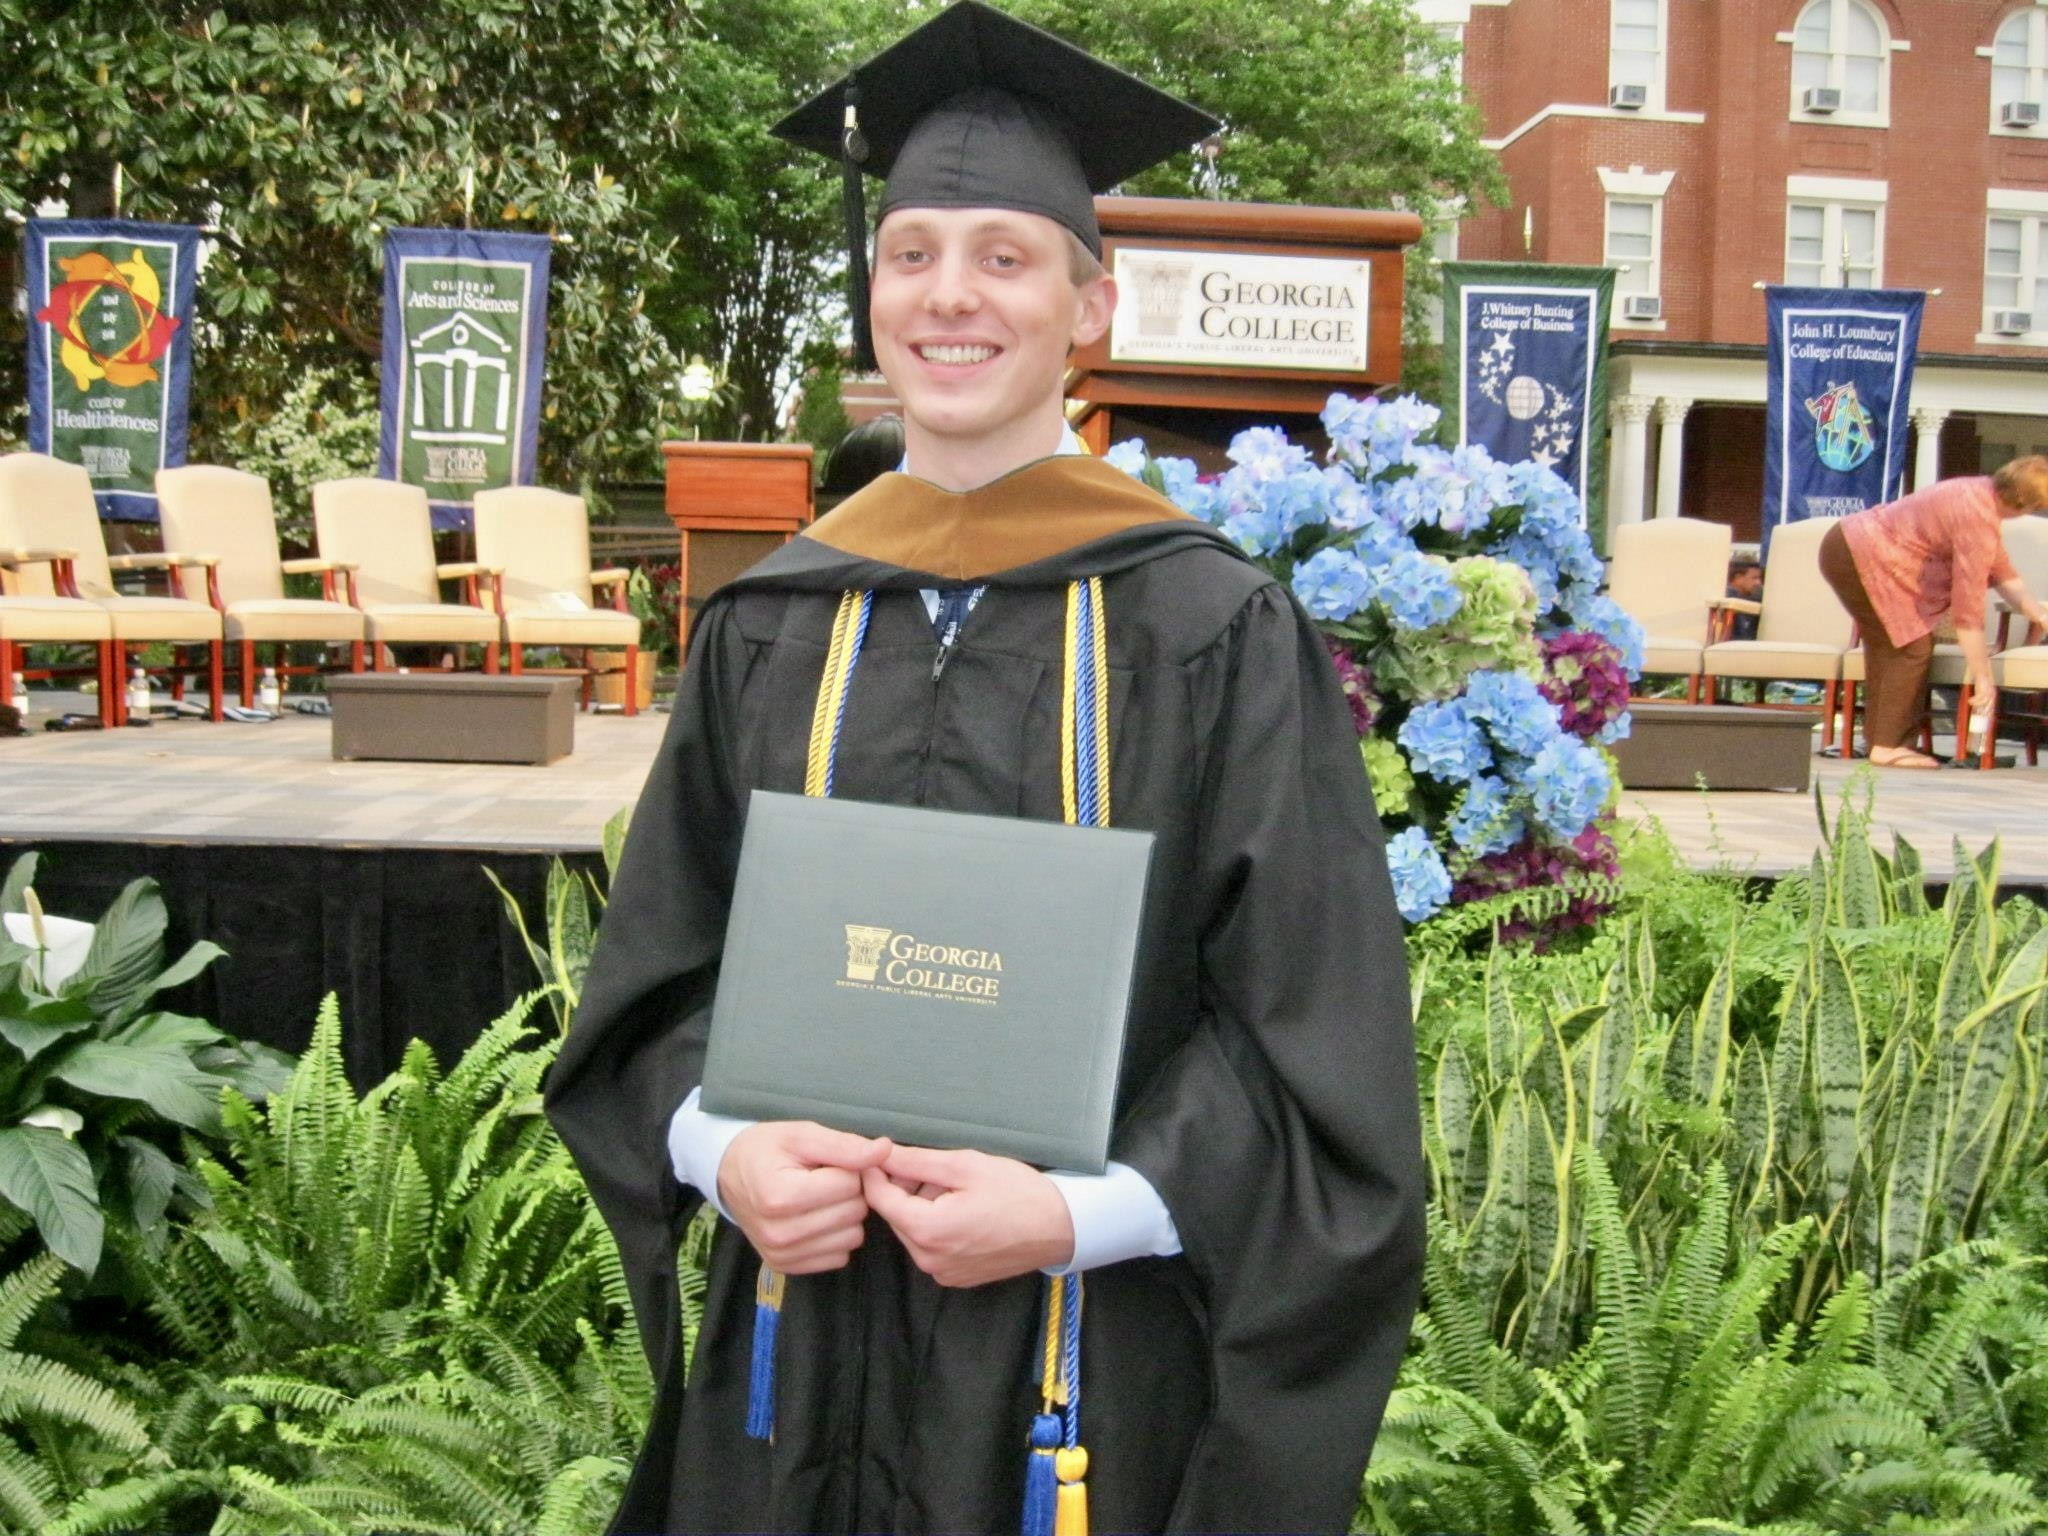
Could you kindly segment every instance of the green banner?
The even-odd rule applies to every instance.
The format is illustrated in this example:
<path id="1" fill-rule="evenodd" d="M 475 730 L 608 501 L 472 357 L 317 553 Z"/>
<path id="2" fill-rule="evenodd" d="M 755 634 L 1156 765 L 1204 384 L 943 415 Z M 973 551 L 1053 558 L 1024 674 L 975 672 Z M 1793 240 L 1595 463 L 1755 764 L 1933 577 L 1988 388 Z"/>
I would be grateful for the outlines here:
<path id="1" fill-rule="evenodd" d="M 531 482 L 535 474 L 550 257 L 548 237 L 465 231 L 393 230 L 387 236 L 380 476 L 424 487 L 439 527 L 466 526 L 471 502 L 479 490 Z"/>
<path id="2" fill-rule="evenodd" d="M 112 220 L 29 220 L 26 247 L 31 324 L 28 375 L 30 448 L 86 468 L 103 517 L 146 521 L 156 516 L 155 474 L 184 461 L 191 357 L 190 324 L 199 233 L 195 228 Z"/>
<path id="3" fill-rule="evenodd" d="M 1615 270 L 1605 267 L 1471 262 L 1444 266 L 1445 356 L 1454 378 L 1446 411 L 1460 443 L 1482 443 L 1497 459 L 1536 460 L 1555 470 L 1579 495 L 1596 549 L 1606 549 L 1607 337 Z"/>

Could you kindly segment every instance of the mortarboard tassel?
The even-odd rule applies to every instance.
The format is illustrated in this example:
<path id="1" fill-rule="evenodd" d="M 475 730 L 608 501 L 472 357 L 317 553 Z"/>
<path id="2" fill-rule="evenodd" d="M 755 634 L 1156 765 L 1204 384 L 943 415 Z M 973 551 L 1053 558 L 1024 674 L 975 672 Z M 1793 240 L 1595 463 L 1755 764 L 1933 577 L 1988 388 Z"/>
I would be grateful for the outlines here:
<path id="1" fill-rule="evenodd" d="M 869 155 L 868 145 L 858 125 L 859 87 L 850 76 L 845 90 L 841 153 L 843 204 L 848 250 L 848 291 L 854 366 L 857 371 L 872 372 L 876 367 L 869 312 L 869 277 L 863 177 L 863 166 Z"/>
<path id="2" fill-rule="evenodd" d="M 749 1398 L 746 1432 L 752 1438 L 772 1441 L 775 1421 L 776 1344 L 786 1284 L 785 1276 L 764 1263 L 758 1274 L 754 1336 L 749 1379 Z"/>
<path id="3" fill-rule="evenodd" d="M 1034 1417 L 1030 1434 L 1030 1452 L 1027 1465 L 1021 1536 L 1054 1536 L 1057 1502 L 1056 1456 L 1061 1447 L 1062 1427 L 1058 1416 L 1047 1411 Z"/>

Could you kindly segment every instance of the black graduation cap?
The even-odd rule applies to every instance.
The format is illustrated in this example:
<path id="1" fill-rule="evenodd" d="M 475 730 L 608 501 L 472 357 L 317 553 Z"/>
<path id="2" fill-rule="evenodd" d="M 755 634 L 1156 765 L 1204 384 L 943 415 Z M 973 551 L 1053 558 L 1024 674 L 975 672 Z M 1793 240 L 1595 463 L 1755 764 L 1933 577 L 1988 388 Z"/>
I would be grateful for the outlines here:
<path id="1" fill-rule="evenodd" d="M 861 173 L 887 177 L 881 214 L 898 207 L 1004 208 L 1044 215 L 1067 227 L 1098 257 L 1102 247 L 1091 198 L 1218 130 L 1217 118 L 978 0 L 961 0 L 783 119 L 772 131 L 782 139 L 841 161 L 844 179 L 856 365 L 873 367 L 867 312 L 866 232 Z"/>

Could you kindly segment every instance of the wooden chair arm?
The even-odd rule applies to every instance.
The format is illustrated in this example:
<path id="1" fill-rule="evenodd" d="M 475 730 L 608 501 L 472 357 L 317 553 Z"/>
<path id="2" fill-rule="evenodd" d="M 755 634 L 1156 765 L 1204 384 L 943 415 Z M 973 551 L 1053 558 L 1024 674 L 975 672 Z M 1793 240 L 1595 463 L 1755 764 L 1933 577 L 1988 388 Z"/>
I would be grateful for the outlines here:
<path id="1" fill-rule="evenodd" d="M 1733 613 L 1760 616 L 1763 611 L 1763 603 L 1753 600 L 1728 597 L 1710 599 L 1709 607 Z"/>
<path id="2" fill-rule="evenodd" d="M 325 574 L 340 571 L 352 572 L 359 568 L 355 563 L 312 557 L 285 560 L 280 563 L 285 574 Z"/>
<path id="3" fill-rule="evenodd" d="M 494 568 L 473 562 L 453 562 L 436 565 L 436 576 L 441 579 L 466 578 L 475 578 L 480 576 L 501 577 L 503 573 L 503 568 Z"/>
<path id="4" fill-rule="evenodd" d="M 593 588 L 610 587 L 611 607 L 616 612 L 627 612 L 627 586 L 631 572 L 622 568 L 604 568 L 590 572 L 590 580 Z"/>
<path id="5" fill-rule="evenodd" d="M 76 560 L 76 551 L 68 549 L 0 548 L 0 565 L 11 568 L 19 565 L 40 563 L 61 564 Z"/>

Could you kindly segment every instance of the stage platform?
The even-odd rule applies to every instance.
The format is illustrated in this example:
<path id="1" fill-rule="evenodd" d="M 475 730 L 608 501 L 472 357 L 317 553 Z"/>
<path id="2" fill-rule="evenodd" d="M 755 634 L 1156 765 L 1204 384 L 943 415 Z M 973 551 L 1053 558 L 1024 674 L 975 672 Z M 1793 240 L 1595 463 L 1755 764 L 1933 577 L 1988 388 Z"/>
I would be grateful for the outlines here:
<path id="1" fill-rule="evenodd" d="M 599 850 L 604 822 L 635 801 L 668 720 L 666 713 L 577 715 L 573 755 L 549 767 L 331 761 L 328 720 L 289 713 L 272 723 L 248 724 L 179 720 L 131 730 L 33 734 L 0 742 L 0 842 L 116 841 L 590 854 Z M 2012 885 L 2048 886 L 2048 767 L 1993 770 L 1873 771 L 1882 841 L 1898 830 L 1919 848 L 1931 875 L 1949 872 L 1954 837 L 1975 851 L 1995 835 L 2003 839 L 2005 879 Z M 1725 863 L 1764 877 L 1804 867 L 1819 839 L 1810 794 L 1623 790 L 1621 812 L 1659 820 L 1688 861 L 1702 868 Z M 1855 765 L 1817 757 L 1814 777 L 1832 801 Z"/>
<path id="2" fill-rule="evenodd" d="M 137 729 L 29 735 L 0 741 L 0 867 L 29 848 L 45 855 L 37 885 L 51 911 L 94 917 L 127 881 L 147 873 L 165 887 L 174 949 L 201 937 L 223 944 L 230 956 L 175 1002 L 242 1034 L 296 1050 L 309 1035 L 320 996 L 334 990 L 342 999 L 352 1076 L 367 1084 L 392 1068 L 409 1038 L 424 1037 L 447 1057 L 537 977 L 483 870 L 488 867 L 518 895 L 537 933 L 544 924 L 542 894 L 552 858 L 595 871 L 605 821 L 635 801 L 668 722 L 666 713 L 577 715 L 574 753 L 549 767 L 332 761 L 328 719 L 289 713 L 275 722 L 246 724 L 180 719 Z M 1898 830 L 1917 846 L 1932 879 L 1947 877 L 1957 836 L 1973 852 L 2000 836 L 2007 889 L 2048 890 L 2048 769 L 1876 771 L 1880 847 Z M 1766 878 L 1804 867 L 1820 838 L 1810 794 L 1624 790 L 1621 814 L 1657 820 L 1691 864 Z M 1814 777 L 1832 802 L 1855 765 L 1817 758 Z"/>

